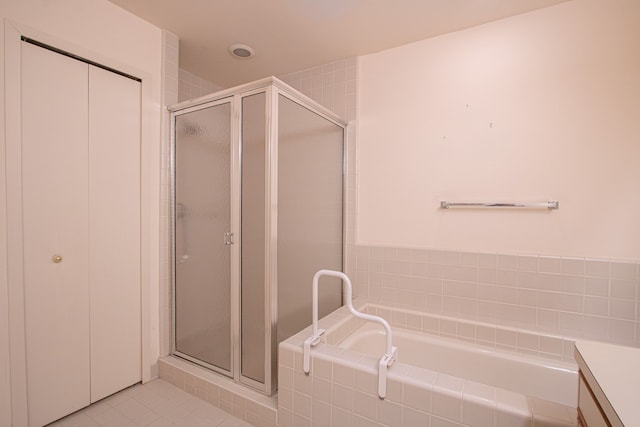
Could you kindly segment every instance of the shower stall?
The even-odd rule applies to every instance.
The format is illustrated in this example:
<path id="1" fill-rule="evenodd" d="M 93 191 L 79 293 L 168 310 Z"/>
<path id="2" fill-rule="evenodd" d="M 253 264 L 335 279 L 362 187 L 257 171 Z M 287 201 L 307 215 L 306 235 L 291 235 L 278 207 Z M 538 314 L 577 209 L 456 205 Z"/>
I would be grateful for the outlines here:
<path id="1" fill-rule="evenodd" d="M 321 268 L 343 270 L 343 191 L 345 123 L 337 116 L 275 78 L 271 77 L 170 107 L 172 131 L 171 176 L 173 296 L 173 328 L 172 353 L 270 395 L 277 389 L 277 344 L 311 323 L 311 284 L 314 273 Z M 320 315 L 327 314 L 342 305 L 341 285 L 338 279 L 326 279 L 320 297 Z"/>

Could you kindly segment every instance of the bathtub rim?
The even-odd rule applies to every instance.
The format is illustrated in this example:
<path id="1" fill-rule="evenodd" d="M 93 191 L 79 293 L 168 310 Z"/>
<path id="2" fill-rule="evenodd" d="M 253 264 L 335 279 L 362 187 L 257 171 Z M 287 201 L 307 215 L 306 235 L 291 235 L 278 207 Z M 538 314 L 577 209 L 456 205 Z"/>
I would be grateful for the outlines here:
<path id="1" fill-rule="evenodd" d="M 416 335 L 430 342 L 437 341 L 442 341 L 453 347 L 465 347 L 465 350 L 471 349 L 473 353 L 491 353 L 496 352 L 506 359 L 525 362 L 533 362 L 537 365 L 547 368 L 568 371 L 577 375 L 578 369 L 577 363 L 568 361 L 548 358 L 534 354 L 526 354 L 505 349 L 491 347 L 476 343 L 464 341 L 447 336 L 431 334 L 427 332 L 421 332 L 396 326 L 392 326 L 392 331 L 394 335 Z M 384 331 L 375 324 L 369 323 L 364 323 L 340 341 L 334 344 L 338 347 L 348 350 L 360 353 L 356 350 L 352 350 L 347 345 L 357 338 L 356 333 L 369 334 L 382 334 Z"/>
<path id="2" fill-rule="evenodd" d="M 478 339 L 474 340 L 460 334 L 456 335 L 447 332 L 428 330 L 423 332 L 432 335 L 446 337 L 461 342 L 473 342 L 490 348 L 494 347 L 509 351 L 531 355 L 535 355 L 553 360 L 561 360 L 575 364 L 574 351 L 575 342 L 580 339 L 571 335 L 535 330 L 518 326 L 493 323 L 487 321 L 451 316 L 425 311 L 418 311 L 392 304 L 382 304 L 377 301 L 370 301 L 366 298 L 357 297 L 352 300 L 354 305 L 357 310 L 381 316 L 390 323 L 392 327 L 399 327 L 410 330 L 415 330 L 410 327 L 399 325 L 390 313 L 399 312 L 407 316 L 427 317 L 442 322 L 454 323 L 460 325 L 471 325 L 488 328 L 507 333 L 519 335 L 524 334 L 561 341 L 563 348 L 561 353 L 551 353 L 546 351 L 529 349 L 528 347 L 501 343 L 496 340 L 491 342 Z M 326 331 L 320 340 L 334 345 L 356 329 L 362 324 L 362 320 L 353 318 L 344 305 L 336 310 L 319 320 L 319 327 Z M 310 336 L 311 326 L 299 332 Z M 357 319 L 358 325 L 353 324 Z"/>

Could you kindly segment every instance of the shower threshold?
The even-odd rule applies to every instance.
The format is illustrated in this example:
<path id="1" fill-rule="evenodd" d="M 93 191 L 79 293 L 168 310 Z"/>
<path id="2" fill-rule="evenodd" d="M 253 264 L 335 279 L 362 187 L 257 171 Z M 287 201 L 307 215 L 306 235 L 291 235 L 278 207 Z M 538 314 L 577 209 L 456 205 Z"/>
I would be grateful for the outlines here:
<path id="1" fill-rule="evenodd" d="M 266 396 L 232 380 L 175 356 L 167 356 L 159 359 L 159 374 L 160 378 L 189 393 L 257 427 L 277 427 L 276 417 L 277 413 L 277 393 L 270 397 Z"/>

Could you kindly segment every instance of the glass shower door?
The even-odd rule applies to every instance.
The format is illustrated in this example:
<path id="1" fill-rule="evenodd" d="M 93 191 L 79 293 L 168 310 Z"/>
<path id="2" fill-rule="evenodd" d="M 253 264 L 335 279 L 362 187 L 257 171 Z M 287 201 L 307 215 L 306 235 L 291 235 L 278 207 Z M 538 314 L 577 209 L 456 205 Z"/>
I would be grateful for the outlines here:
<path id="1" fill-rule="evenodd" d="M 175 196 L 175 232 L 174 247 L 175 269 L 174 321 L 175 353 L 196 363 L 204 365 L 232 377 L 231 290 L 231 246 L 233 237 L 231 229 L 231 105 L 228 100 L 205 108 L 195 107 L 175 117 Z"/>

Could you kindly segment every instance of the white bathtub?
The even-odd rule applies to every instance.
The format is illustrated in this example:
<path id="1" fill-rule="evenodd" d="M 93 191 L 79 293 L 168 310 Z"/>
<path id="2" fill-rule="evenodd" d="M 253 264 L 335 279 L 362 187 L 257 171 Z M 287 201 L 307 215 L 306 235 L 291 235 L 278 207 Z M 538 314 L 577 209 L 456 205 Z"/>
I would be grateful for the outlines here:
<path id="1" fill-rule="evenodd" d="M 403 363 L 465 379 L 571 407 L 577 407 L 577 367 L 570 363 L 491 348 L 394 327 L 393 332 L 393 345 L 398 347 L 398 362 Z M 342 348 L 380 357 L 385 350 L 385 337 L 384 330 L 378 324 L 366 323 L 338 345 Z"/>

